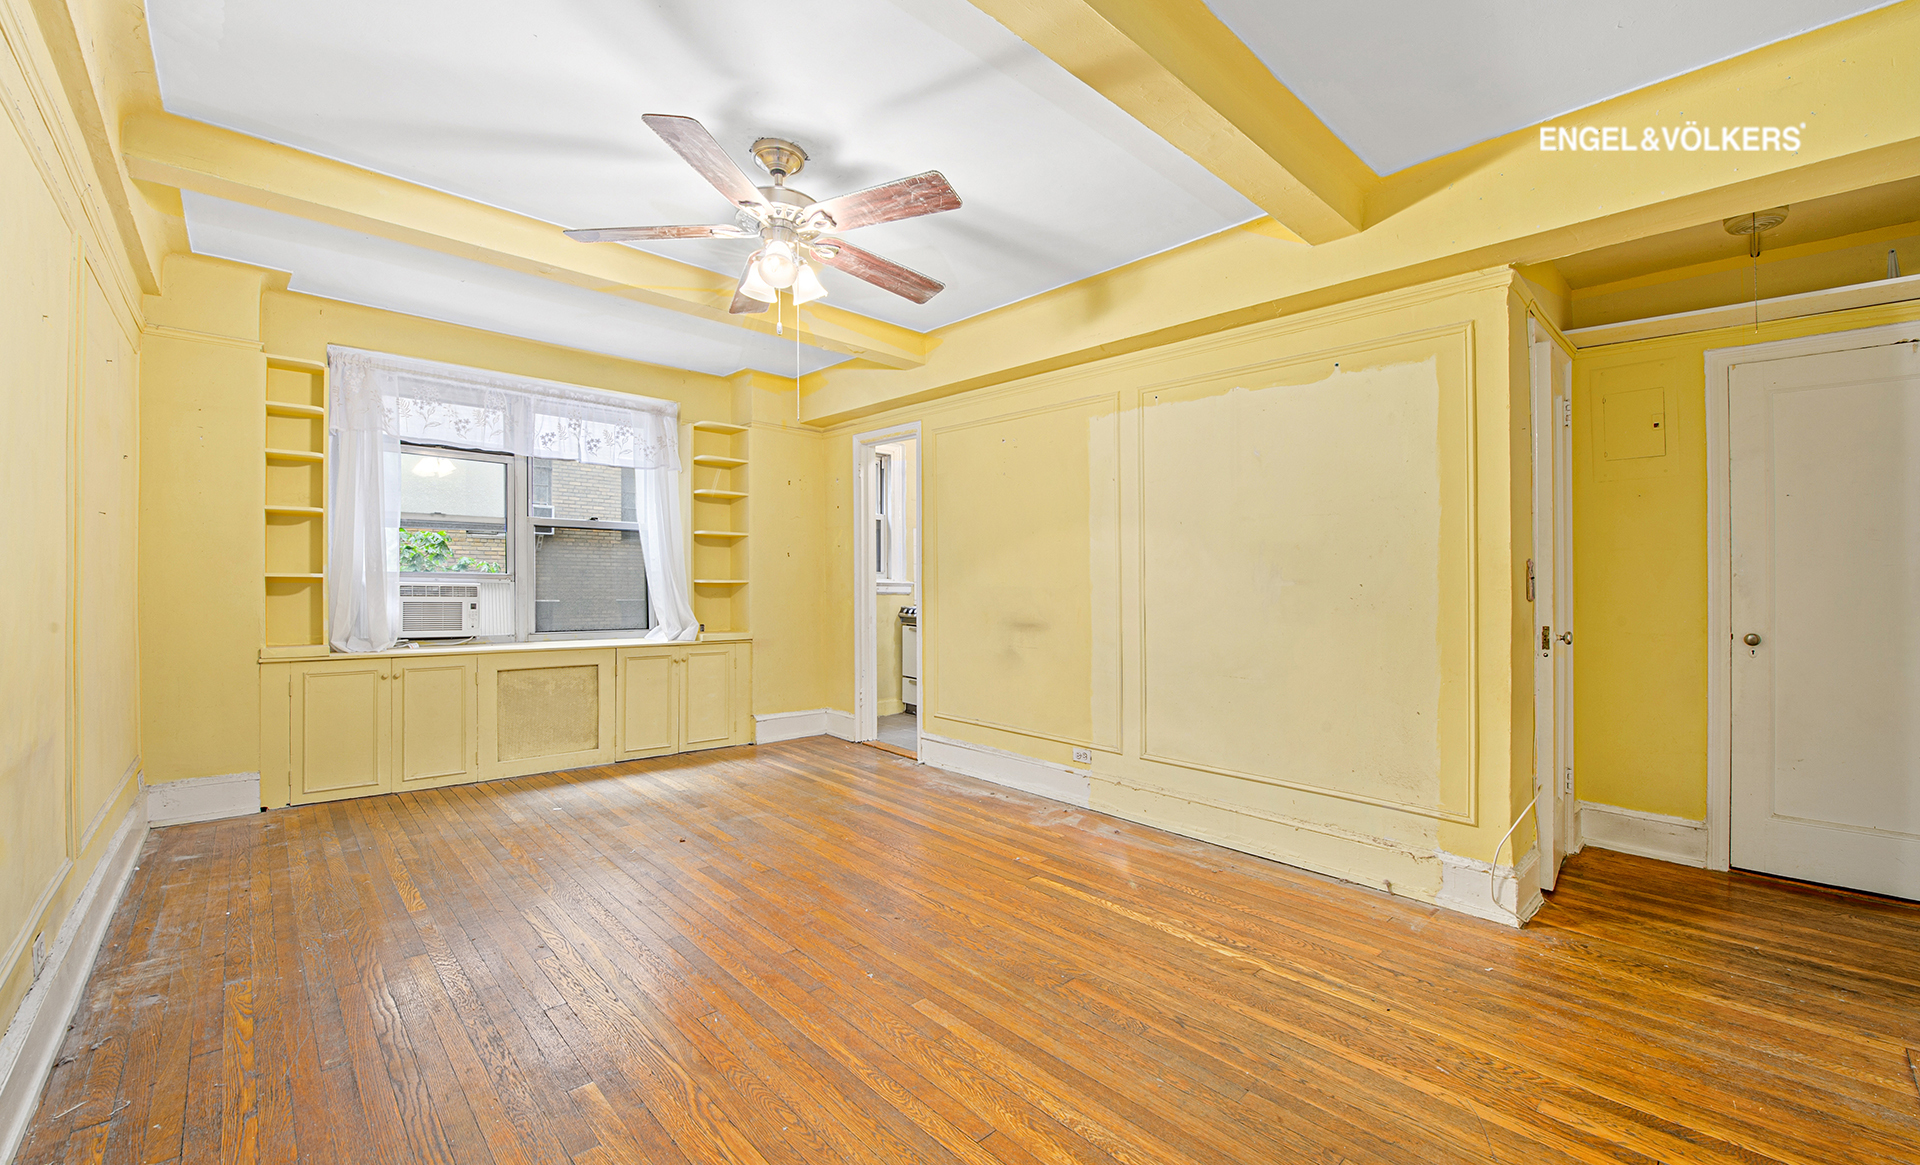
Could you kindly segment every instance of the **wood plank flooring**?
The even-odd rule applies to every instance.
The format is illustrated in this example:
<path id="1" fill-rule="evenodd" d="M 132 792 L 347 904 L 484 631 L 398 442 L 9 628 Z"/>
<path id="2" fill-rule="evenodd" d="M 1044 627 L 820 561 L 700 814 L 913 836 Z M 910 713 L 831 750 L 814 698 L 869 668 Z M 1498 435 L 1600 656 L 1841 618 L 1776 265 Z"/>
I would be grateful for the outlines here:
<path id="1" fill-rule="evenodd" d="M 1535 925 L 1515 932 L 822 738 L 165 828 L 151 836 L 23 1150 L 22 1162 L 392 1162 L 1066 1165 L 1197 1165 L 1215 1162 L 1916 1162 L 1920 1149 L 1920 907 L 1744 875 L 1716 875 L 1592 850 L 1575 857 Z"/>

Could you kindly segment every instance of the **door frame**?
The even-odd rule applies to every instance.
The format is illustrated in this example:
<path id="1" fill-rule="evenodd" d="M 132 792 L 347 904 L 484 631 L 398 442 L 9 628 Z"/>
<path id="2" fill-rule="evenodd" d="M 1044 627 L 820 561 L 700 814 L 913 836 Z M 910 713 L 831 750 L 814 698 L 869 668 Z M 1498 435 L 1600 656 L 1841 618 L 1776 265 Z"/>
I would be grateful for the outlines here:
<path id="1" fill-rule="evenodd" d="M 876 446 L 913 440 L 915 477 L 913 517 L 915 536 L 911 550 L 923 655 L 929 621 L 922 561 L 925 464 L 926 451 L 919 420 L 854 435 L 852 442 L 853 548 L 854 675 L 853 742 L 877 739 L 877 697 L 876 572 L 872 561 L 875 551 L 870 521 L 872 479 L 868 471 Z M 917 717 L 916 756 L 922 754 L 926 710 L 924 673 Z"/>
<path id="2" fill-rule="evenodd" d="M 1534 577 L 1545 580 L 1544 593 L 1536 589 L 1532 625 L 1549 628 L 1556 638 L 1572 628 L 1572 506 L 1571 445 L 1572 355 L 1551 329 L 1529 314 L 1528 360 L 1531 405 L 1532 545 Z M 1542 649 L 1529 630 L 1529 643 L 1534 663 L 1534 768 L 1536 843 L 1539 853 L 1539 879 L 1542 890 L 1553 890 L 1561 860 L 1579 848 L 1577 818 L 1567 812 L 1575 800 L 1571 782 L 1573 758 L 1572 642 L 1556 643 Z"/>
<path id="3" fill-rule="evenodd" d="M 1920 341 L 1920 320 L 1705 350 L 1704 354 L 1706 430 L 1708 619 L 1706 640 L 1707 688 L 1707 869 L 1722 871 L 1730 869 L 1733 780 L 1732 767 L 1732 681 L 1734 629 L 1732 624 L 1730 402 L 1731 378 L 1736 366 Z"/>

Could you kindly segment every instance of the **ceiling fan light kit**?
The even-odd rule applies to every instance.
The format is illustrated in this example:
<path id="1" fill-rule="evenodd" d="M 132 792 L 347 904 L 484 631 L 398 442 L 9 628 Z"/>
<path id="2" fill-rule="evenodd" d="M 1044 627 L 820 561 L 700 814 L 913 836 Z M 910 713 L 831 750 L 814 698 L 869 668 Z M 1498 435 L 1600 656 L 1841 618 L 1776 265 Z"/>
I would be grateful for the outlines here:
<path id="1" fill-rule="evenodd" d="M 648 114 L 642 120 L 738 209 L 733 224 L 597 228 L 565 231 L 566 236 L 580 242 L 660 241 L 702 238 L 760 238 L 764 245 L 749 258 L 729 310 L 735 314 L 765 311 L 787 289 L 797 306 L 828 295 L 810 260 L 824 263 L 913 302 L 926 303 L 945 286 L 940 282 L 827 234 L 957 209 L 962 202 L 942 175 L 933 170 L 820 202 L 786 186 L 787 179 L 801 172 L 809 158 L 805 150 L 786 139 L 764 138 L 754 141 L 750 152 L 773 180 L 770 186 L 755 185 L 697 120 L 683 116 Z"/>

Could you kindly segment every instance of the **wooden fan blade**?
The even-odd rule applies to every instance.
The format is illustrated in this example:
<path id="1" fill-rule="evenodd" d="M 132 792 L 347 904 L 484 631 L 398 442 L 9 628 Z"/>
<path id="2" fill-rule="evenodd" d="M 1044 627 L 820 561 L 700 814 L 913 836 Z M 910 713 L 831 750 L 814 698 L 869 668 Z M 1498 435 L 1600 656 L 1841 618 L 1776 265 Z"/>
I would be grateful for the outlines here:
<path id="1" fill-rule="evenodd" d="M 715 225 L 692 225 L 646 226 L 570 230 L 563 232 L 568 238 L 582 242 L 650 241 L 711 238 L 751 238 L 749 232 L 730 224 Z"/>
<path id="2" fill-rule="evenodd" d="M 757 207 L 765 204 L 765 199 L 755 184 L 738 166 L 706 129 L 694 119 L 677 115 L 647 114 L 641 119 L 678 154 L 736 206 Z"/>
<path id="3" fill-rule="evenodd" d="M 746 277 L 744 270 L 728 310 L 732 314 L 754 314 L 766 312 L 772 304 L 745 296 L 743 289 Z"/>
<path id="4" fill-rule="evenodd" d="M 959 208 L 962 204 L 958 195 L 938 171 L 930 171 L 816 203 L 809 209 L 813 212 L 825 212 L 832 220 L 832 229 L 844 231 L 875 224 L 938 213 Z"/>
<path id="5" fill-rule="evenodd" d="M 914 302 L 924 304 L 945 288 L 943 283 L 886 259 L 837 239 L 822 239 L 814 253 L 816 258 L 833 267 Z"/>

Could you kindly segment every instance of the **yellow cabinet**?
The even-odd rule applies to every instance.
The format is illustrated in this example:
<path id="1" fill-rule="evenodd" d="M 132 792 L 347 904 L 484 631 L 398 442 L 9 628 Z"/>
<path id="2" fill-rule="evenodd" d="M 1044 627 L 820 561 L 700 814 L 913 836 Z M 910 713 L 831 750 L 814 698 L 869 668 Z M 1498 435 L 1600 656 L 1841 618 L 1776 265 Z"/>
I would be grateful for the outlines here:
<path id="1" fill-rule="evenodd" d="M 290 668 L 291 737 L 290 778 L 292 802 L 298 804 L 391 791 L 390 661 L 382 657 L 347 661 L 319 661 L 296 664 Z"/>
<path id="2" fill-rule="evenodd" d="M 618 662 L 619 739 L 618 752 L 621 759 L 631 759 L 679 752 L 680 693 L 679 664 L 675 651 L 664 649 L 621 650 Z"/>
<path id="3" fill-rule="evenodd" d="M 743 641 L 579 647 L 517 645 L 459 653 L 426 650 L 297 660 L 263 660 L 260 670 L 260 749 L 263 804 L 300 804 L 525 775 L 751 742 L 750 642 Z"/>
<path id="4" fill-rule="evenodd" d="M 681 747 L 682 751 L 718 747 L 734 743 L 738 732 L 736 654 L 731 644 L 690 645 L 682 654 L 683 691 L 681 713 Z"/>
<path id="5" fill-rule="evenodd" d="M 742 643 L 673 644 L 619 650 L 619 758 L 626 759 L 749 743 L 751 739 L 748 646 Z"/>
<path id="6" fill-rule="evenodd" d="M 477 731 L 477 660 L 470 656 L 392 660 L 393 786 L 395 791 L 469 782 L 478 778 Z"/>

